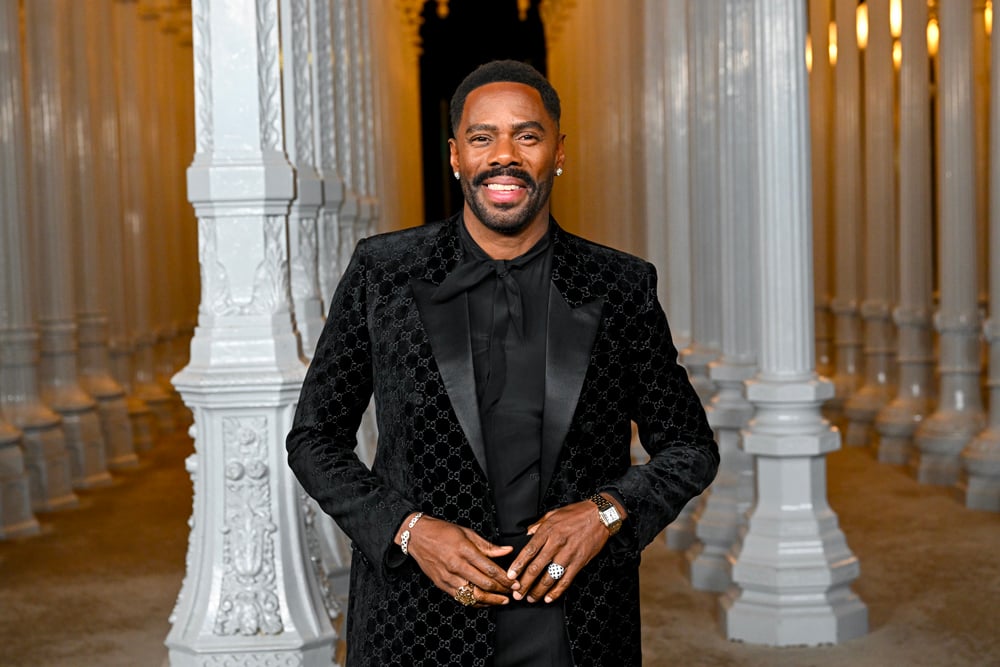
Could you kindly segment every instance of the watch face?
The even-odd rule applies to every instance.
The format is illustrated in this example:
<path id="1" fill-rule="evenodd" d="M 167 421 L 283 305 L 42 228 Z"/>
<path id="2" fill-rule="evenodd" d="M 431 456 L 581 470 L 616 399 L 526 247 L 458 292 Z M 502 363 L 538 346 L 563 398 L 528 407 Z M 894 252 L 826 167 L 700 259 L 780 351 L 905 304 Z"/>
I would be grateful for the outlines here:
<path id="1" fill-rule="evenodd" d="M 605 525 L 610 525 L 620 520 L 620 516 L 616 508 L 613 506 L 605 510 L 600 513 L 602 518 Z"/>

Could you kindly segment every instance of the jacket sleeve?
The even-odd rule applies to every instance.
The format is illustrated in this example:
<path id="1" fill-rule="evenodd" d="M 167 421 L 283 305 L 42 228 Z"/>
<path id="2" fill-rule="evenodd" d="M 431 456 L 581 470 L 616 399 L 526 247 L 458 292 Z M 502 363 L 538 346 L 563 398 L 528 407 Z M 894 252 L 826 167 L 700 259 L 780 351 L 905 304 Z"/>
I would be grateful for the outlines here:
<path id="1" fill-rule="evenodd" d="M 389 487 L 359 459 L 355 452 L 357 431 L 372 394 L 373 382 L 372 346 L 367 323 L 367 294 L 366 247 L 363 239 L 358 245 L 335 293 L 325 325 L 302 387 L 292 427 L 286 439 L 289 465 L 304 489 L 337 523 L 371 563 L 381 567 L 384 574 L 400 555 L 393 544 L 395 533 L 406 516 L 417 509 L 413 503 Z"/>
<path id="2" fill-rule="evenodd" d="M 638 339 L 634 341 L 630 359 L 634 409 L 630 417 L 637 423 L 640 440 L 650 459 L 647 464 L 630 467 L 625 474 L 601 490 L 616 492 L 624 502 L 628 517 L 618 535 L 609 542 L 611 553 L 618 557 L 637 556 L 680 512 L 690 500 L 701 493 L 714 480 L 719 464 L 718 448 L 701 403 L 688 378 L 686 370 L 677 363 L 677 351 L 672 341 L 666 317 L 657 299 L 655 269 L 648 264 L 648 272 L 644 287 L 645 299 L 639 315 Z"/>

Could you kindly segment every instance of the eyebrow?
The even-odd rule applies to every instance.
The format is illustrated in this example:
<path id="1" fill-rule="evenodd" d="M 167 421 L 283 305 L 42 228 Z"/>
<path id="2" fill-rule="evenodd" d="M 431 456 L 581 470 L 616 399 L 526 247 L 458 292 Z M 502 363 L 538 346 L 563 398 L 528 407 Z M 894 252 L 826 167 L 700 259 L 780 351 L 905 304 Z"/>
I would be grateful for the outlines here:
<path id="1" fill-rule="evenodd" d="M 530 129 L 540 132 L 544 132 L 544 127 L 539 121 L 524 121 L 518 123 L 513 126 L 513 131 L 517 132 Z M 498 132 L 499 128 L 495 125 L 483 123 L 471 125 L 466 129 L 465 134 L 467 135 L 478 132 Z"/>

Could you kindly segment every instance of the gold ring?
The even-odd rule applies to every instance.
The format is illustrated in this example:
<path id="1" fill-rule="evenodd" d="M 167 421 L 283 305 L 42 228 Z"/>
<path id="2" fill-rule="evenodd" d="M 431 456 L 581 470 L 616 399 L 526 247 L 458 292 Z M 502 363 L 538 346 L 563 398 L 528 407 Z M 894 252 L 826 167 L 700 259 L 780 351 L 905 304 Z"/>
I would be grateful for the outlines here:
<path id="1" fill-rule="evenodd" d="M 474 595 L 474 586 L 470 584 L 467 584 L 460 587 L 454 597 L 455 600 L 465 606 L 470 606 L 476 603 L 477 601 Z"/>

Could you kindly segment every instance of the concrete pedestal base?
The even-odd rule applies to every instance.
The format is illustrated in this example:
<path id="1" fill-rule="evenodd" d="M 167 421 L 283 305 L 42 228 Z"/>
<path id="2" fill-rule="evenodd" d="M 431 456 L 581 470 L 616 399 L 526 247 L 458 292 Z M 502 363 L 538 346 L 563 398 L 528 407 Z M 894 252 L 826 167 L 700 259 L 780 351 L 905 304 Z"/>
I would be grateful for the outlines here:
<path id="1" fill-rule="evenodd" d="M 98 414 L 105 442 L 107 467 L 113 471 L 133 468 L 138 465 L 138 458 L 135 452 L 131 423 L 129 418 L 127 402 L 123 394 L 107 396 L 97 396 L 98 402 Z"/>
<path id="2" fill-rule="evenodd" d="M 936 413 L 923 422 L 917 430 L 915 440 L 920 452 L 920 459 L 918 471 L 918 480 L 922 483 L 934 485 L 954 485 L 958 480 L 962 469 L 961 456 L 962 451 L 984 426 L 984 415 L 980 412 L 968 412 L 950 411 Z"/>
<path id="3" fill-rule="evenodd" d="M 29 478 L 29 491 L 34 512 L 55 511 L 78 506 L 79 501 L 73 491 L 70 457 L 62 427 L 60 421 L 28 424 L 17 424 L 22 431 L 22 444 L 24 451 L 25 464 Z"/>
<path id="4" fill-rule="evenodd" d="M 914 442 L 914 436 L 925 415 L 930 412 L 931 406 L 929 400 L 917 398 L 897 398 L 880 410 L 876 419 L 875 429 L 878 434 L 877 455 L 879 462 L 897 465 L 909 465 L 917 454 Z"/>
<path id="5" fill-rule="evenodd" d="M 79 412 L 62 412 L 63 426 L 66 436 L 66 445 L 69 452 L 73 487 L 77 489 L 86 489 L 107 485 L 113 482 L 107 468 L 102 431 L 96 409 L 92 408 Z"/>
<path id="6" fill-rule="evenodd" d="M 709 365 L 718 358 L 719 354 L 717 350 L 701 347 L 696 344 L 682 351 L 680 355 L 680 363 L 687 369 L 691 382 L 703 404 L 708 406 L 717 390 L 717 385 L 710 377 Z"/>
<path id="7" fill-rule="evenodd" d="M 130 395 L 126 399 L 127 409 L 133 437 L 134 449 L 140 453 L 149 451 L 154 446 L 156 429 L 153 413 L 144 401 L 135 396 Z"/>
<path id="8" fill-rule="evenodd" d="M 793 606 L 762 595 L 752 595 L 746 591 L 737 599 L 733 591 L 720 598 L 720 622 L 727 637 L 734 640 L 748 640 L 754 643 L 775 646 L 799 646 L 805 644 L 815 646 L 839 643 L 865 635 L 868 627 L 867 610 L 864 604 L 848 589 L 825 595 L 804 590 L 795 595 L 802 600 Z"/>
<path id="9" fill-rule="evenodd" d="M 0 420 L 0 540 L 37 534 L 40 530 L 39 524 L 32 514 L 27 473 L 25 468 L 23 455 L 20 445 L 20 433 Z"/>
<path id="10" fill-rule="evenodd" d="M 702 495 L 690 500 L 674 521 L 666 528 L 666 544 L 669 549 L 680 551 L 686 551 L 694 545 L 697 539 L 696 534 L 696 523 L 695 519 L 696 509 L 702 501 Z"/>
<path id="11" fill-rule="evenodd" d="M 991 427 L 978 435 L 965 449 L 961 455 L 965 471 L 964 481 L 965 493 L 965 504 L 969 509 L 1000 512 L 1000 428 Z"/>
<path id="12" fill-rule="evenodd" d="M 853 394 L 844 405 L 844 416 L 846 420 L 846 426 L 844 434 L 844 444 L 858 447 L 867 446 L 875 442 L 875 432 L 874 427 L 877 416 L 882 407 L 889 402 L 888 387 L 866 385 Z"/>

